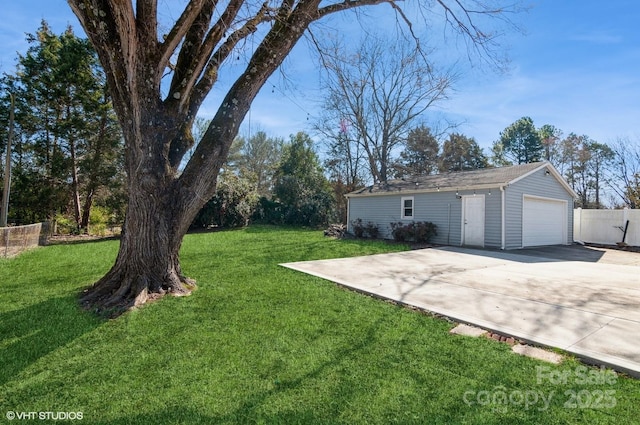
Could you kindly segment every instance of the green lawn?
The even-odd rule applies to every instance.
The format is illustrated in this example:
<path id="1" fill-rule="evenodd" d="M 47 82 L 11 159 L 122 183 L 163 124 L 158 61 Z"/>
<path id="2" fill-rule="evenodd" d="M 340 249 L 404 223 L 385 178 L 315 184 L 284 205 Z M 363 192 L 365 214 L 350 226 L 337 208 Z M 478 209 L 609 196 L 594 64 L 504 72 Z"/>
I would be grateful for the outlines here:
<path id="1" fill-rule="evenodd" d="M 6 412 L 82 412 L 82 421 L 67 422 L 98 424 L 317 424 L 440 424 L 552 424 L 637 423 L 640 410 L 640 381 L 620 376 L 613 382 L 583 382 L 581 364 L 571 359 L 556 367 L 511 353 L 508 345 L 486 339 L 449 335 L 451 323 L 337 287 L 335 284 L 277 266 L 283 262 L 361 255 L 402 249 L 406 247 L 373 242 L 326 239 L 321 232 L 288 228 L 254 227 L 243 230 L 188 235 L 182 251 L 183 270 L 198 281 L 199 289 L 189 298 L 167 298 L 112 320 L 104 320 L 78 308 L 75 295 L 106 272 L 117 254 L 117 241 L 48 246 L 8 260 L 0 259 L 0 421 L 7 423 Z M 545 375 L 559 379 L 538 379 L 543 366 Z M 592 376 L 600 376 L 598 369 L 590 369 Z M 541 397 L 552 400 L 547 407 Z"/>

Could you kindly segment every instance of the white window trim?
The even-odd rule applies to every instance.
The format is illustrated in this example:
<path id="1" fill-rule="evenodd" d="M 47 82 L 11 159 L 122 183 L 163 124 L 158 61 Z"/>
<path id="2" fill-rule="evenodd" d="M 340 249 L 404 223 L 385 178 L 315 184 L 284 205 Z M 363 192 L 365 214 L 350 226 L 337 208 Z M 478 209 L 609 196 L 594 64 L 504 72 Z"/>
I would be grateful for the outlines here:
<path id="1" fill-rule="evenodd" d="M 413 220 L 415 216 L 415 201 L 413 196 L 409 196 L 411 197 L 401 197 L 401 209 L 400 216 L 402 220 Z M 410 216 L 405 216 L 405 203 L 406 199 L 411 201 L 411 205 L 412 215 Z"/>

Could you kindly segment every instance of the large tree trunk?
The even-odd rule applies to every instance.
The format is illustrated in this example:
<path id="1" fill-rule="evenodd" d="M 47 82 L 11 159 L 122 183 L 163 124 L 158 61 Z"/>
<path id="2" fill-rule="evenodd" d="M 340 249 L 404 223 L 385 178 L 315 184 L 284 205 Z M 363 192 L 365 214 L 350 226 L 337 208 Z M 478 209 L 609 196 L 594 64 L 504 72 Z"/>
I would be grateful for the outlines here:
<path id="1" fill-rule="evenodd" d="M 107 274 L 83 294 L 81 301 L 86 307 L 94 307 L 100 311 L 110 311 L 117 313 L 144 303 L 149 299 L 153 299 L 165 294 L 180 296 L 189 295 L 196 286 L 194 281 L 184 276 L 180 267 L 179 252 L 184 234 L 188 228 L 193 214 L 186 214 L 176 208 L 180 203 L 175 201 L 174 197 L 159 190 L 152 194 L 139 190 L 129 194 L 129 202 L 118 255 L 115 264 Z"/>

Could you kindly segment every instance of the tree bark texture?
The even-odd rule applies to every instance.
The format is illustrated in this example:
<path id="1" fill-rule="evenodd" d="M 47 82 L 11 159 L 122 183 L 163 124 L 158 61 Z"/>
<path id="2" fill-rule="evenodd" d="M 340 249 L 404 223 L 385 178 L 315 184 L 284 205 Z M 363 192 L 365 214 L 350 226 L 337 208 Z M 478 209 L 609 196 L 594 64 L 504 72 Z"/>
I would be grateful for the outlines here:
<path id="1" fill-rule="evenodd" d="M 118 311 L 142 304 L 152 297 L 169 293 L 175 295 L 188 295 L 195 287 L 195 282 L 185 277 L 180 269 L 179 252 L 183 235 L 175 224 L 183 220 L 183 213 L 178 209 L 171 196 L 159 189 L 153 193 L 138 191 L 130 194 L 124 229 L 122 235 L 120 249 L 115 264 L 109 272 L 81 297 L 83 302 L 101 309 L 114 309 Z"/>

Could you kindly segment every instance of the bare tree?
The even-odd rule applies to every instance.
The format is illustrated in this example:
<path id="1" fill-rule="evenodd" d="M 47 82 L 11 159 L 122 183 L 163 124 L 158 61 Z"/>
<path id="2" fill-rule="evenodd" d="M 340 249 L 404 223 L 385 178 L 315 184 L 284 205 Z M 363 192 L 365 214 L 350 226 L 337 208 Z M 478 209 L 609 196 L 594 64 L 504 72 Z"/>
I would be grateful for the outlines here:
<path id="1" fill-rule="evenodd" d="M 628 207 L 632 209 L 640 208 L 640 141 L 636 140 L 635 142 L 627 138 L 621 138 L 616 141 L 612 148 L 615 154 L 615 176 L 611 181 L 610 186 L 615 193 L 624 203 Z"/>
<path id="2" fill-rule="evenodd" d="M 563 173 L 568 182 L 575 191 L 579 190 L 577 189 L 576 169 L 580 168 L 579 151 L 587 136 L 579 136 L 572 132 L 560 142 L 560 152 L 561 156 L 560 167 L 560 172 Z"/>
<path id="3" fill-rule="evenodd" d="M 554 167 L 558 168 L 561 162 L 560 146 L 559 146 L 562 135 L 562 131 L 554 126 L 549 124 L 546 124 L 538 129 L 539 136 L 544 149 L 543 158 L 551 163 Z"/>
<path id="4" fill-rule="evenodd" d="M 343 120 L 341 131 L 333 138 L 329 138 L 326 154 L 327 157 L 324 162 L 324 167 L 329 176 L 329 181 L 334 193 L 334 197 L 336 206 L 337 217 L 341 222 L 346 223 L 348 212 L 348 203 L 345 195 L 364 185 L 366 178 L 364 156 L 359 145 L 351 142 L 349 133 L 345 122 Z"/>
<path id="5" fill-rule="evenodd" d="M 589 169 L 591 180 L 591 185 L 594 195 L 593 206 L 596 208 L 603 208 L 602 197 L 603 189 L 610 177 L 611 167 L 615 159 L 615 154 L 611 147 L 606 144 L 600 143 L 592 140 L 585 147 L 590 153 Z"/>
<path id="6" fill-rule="evenodd" d="M 578 136 L 572 132 L 567 138 L 562 141 L 562 162 L 558 164 L 569 183 L 579 196 L 576 205 L 585 208 L 603 208 L 602 197 L 603 187 L 609 179 L 610 169 L 615 157 L 615 153 L 608 145 L 596 142 L 586 135 Z"/>
<path id="7" fill-rule="evenodd" d="M 445 98 L 453 77 L 447 73 L 438 74 L 426 60 L 423 51 L 403 39 L 384 41 L 380 38 L 368 36 L 354 54 L 345 54 L 343 48 L 338 44 L 324 50 L 332 53 L 323 55 L 323 65 L 327 71 L 325 108 L 329 114 L 319 125 L 323 134 L 334 141 L 357 145 L 349 150 L 353 152 L 362 151 L 372 179 L 376 183 L 386 181 L 389 176 L 393 158 L 420 116 L 436 102 Z M 341 131 L 336 135 L 336 128 L 344 129 L 345 123 L 350 128 L 349 132 Z"/>
<path id="8" fill-rule="evenodd" d="M 187 295 L 195 288 L 195 282 L 185 277 L 180 267 L 179 252 L 183 237 L 196 214 L 215 193 L 217 176 L 226 159 L 229 149 L 252 102 L 266 81 L 281 64 L 312 23 L 333 14 L 365 6 L 388 5 L 412 33 L 405 2 L 390 0 L 225 0 L 190 0 L 175 22 L 160 31 L 157 0 L 67 0 L 94 46 L 106 73 L 113 104 L 124 134 L 128 196 L 128 204 L 118 256 L 112 269 L 83 295 L 82 302 L 100 309 L 114 308 L 118 310 L 143 303 L 149 298 L 164 294 Z M 444 18 L 456 32 L 463 34 L 481 51 L 491 51 L 496 34 L 477 27 L 474 17 L 504 17 L 506 9 L 492 7 L 482 0 L 438 0 L 419 4 L 423 13 L 436 15 L 444 9 Z M 199 109 L 231 58 L 239 57 L 239 52 L 249 59 L 227 91 L 201 140 L 181 173 L 179 168 L 185 153 L 195 144 L 191 129 Z M 410 85 L 426 84 L 428 76 L 422 75 Z M 391 79 L 408 87 L 407 79 Z M 379 152 L 377 157 L 384 158 L 387 153 Z M 382 104 L 392 101 L 379 98 Z M 385 177 L 382 169 L 378 179 Z"/>

